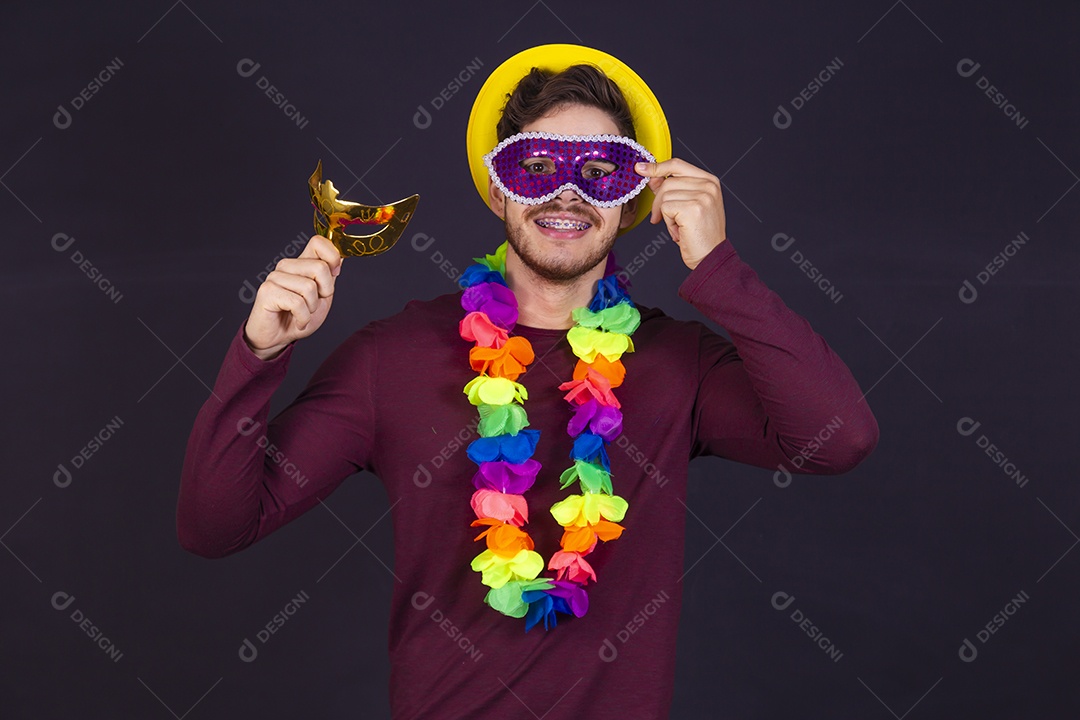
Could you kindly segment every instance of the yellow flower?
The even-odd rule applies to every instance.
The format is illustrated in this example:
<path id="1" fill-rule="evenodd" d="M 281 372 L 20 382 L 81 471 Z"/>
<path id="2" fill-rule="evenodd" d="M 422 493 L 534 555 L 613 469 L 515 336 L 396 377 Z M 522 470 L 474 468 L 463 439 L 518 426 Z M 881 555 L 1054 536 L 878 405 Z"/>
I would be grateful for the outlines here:
<path id="1" fill-rule="evenodd" d="M 627 501 L 618 496 L 601 493 L 586 493 L 581 495 L 572 495 L 554 504 L 550 510 L 555 519 L 564 527 L 574 526 L 581 527 L 598 523 L 601 516 L 608 521 L 618 522 L 623 519 L 628 508 Z"/>
<path id="2" fill-rule="evenodd" d="M 469 381 L 462 391 L 468 395 L 470 403 L 474 405 L 488 404 L 493 405 L 505 405 L 515 401 L 520 403 L 527 399 L 527 389 L 519 383 L 502 377 L 493 377 L 482 375 Z"/>
<path id="3" fill-rule="evenodd" d="M 608 332 L 577 325 L 568 331 L 567 338 L 575 355 L 588 363 L 592 363 L 598 353 L 604 356 L 608 361 L 613 363 L 619 359 L 624 352 L 634 352 L 633 343 L 629 335 L 622 333 Z"/>
<path id="4" fill-rule="evenodd" d="M 492 588 L 497 588 L 501 587 L 511 580 L 533 580 L 544 568 L 544 560 L 536 551 L 521 549 L 513 558 L 506 558 L 498 555 L 490 550 L 486 550 L 475 557 L 471 563 L 471 568 L 475 571 L 482 572 L 482 583 Z"/>

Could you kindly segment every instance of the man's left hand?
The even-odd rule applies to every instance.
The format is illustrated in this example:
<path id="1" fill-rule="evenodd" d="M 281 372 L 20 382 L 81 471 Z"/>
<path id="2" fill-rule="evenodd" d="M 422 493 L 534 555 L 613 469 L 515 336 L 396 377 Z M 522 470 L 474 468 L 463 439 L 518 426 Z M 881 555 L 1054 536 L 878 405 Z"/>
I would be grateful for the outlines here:
<path id="1" fill-rule="evenodd" d="M 720 182 L 717 177 L 678 158 L 673 158 L 659 163 L 639 163 L 634 170 L 641 175 L 650 178 L 648 185 L 655 195 L 651 210 L 650 223 L 655 224 L 663 219 L 673 240 L 678 244 L 684 262 L 692 271 L 708 253 L 726 239 L 726 222 Z"/>

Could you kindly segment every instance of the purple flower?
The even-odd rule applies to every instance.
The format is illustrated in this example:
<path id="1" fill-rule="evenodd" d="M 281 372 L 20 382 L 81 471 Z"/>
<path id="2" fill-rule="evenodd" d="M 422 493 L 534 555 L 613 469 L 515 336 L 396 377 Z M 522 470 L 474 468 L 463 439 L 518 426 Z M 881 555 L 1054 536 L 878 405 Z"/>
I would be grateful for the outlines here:
<path id="1" fill-rule="evenodd" d="M 599 403 L 596 398 L 592 398 L 583 404 L 575 407 L 574 414 L 568 425 L 568 433 L 575 438 L 584 431 L 587 425 L 591 432 L 601 437 L 610 444 L 622 431 L 622 414 L 619 408 Z"/>
<path id="2" fill-rule="evenodd" d="M 509 494 L 523 494 L 534 484 L 537 474 L 541 467 L 541 463 L 534 459 L 528 459 L 521 463 L 510 463 L 503 461 L 492 461 L 480 463 L 479 468 L 473 478 L 474 486 L 478 489 L 488 489 Z"/>
<path id="3" fill-rule="evenodd" d="M 487 314 L 492 323 L 507 330 L 511 330 L 516 322 L 518 317 L 517 301 L 513 291 L 503 285 L 492 282 L 484 282 L 472 286 L 464 290 L 461 300 L 462 307 L 468 312 L 478 311 Z"/>

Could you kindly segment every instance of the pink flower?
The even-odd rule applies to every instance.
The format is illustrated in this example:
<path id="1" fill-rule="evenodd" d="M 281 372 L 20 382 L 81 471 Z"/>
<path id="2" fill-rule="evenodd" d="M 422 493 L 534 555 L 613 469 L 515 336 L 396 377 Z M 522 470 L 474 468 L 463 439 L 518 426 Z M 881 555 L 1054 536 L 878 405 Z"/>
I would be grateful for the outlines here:
<path id="1" fill-rule="evenodd" d="M 463 339 L 476 342 L 481 347 L 498 348 L 505 344 L 508 338 L 507 330 L 496 326 L 484 312 L 474 311 L 469 313 L 459 322 L 459 332 Z"/>
<path id="2" fill-rule="evenodd" d="M 567 551 L 560 551 L 553 553 L 548 565 L 548 569 L 558 571 L 557 580 L 567 579 L 585 586 L 589 577 L 595 582 L 598 580 L 592 567 L 579 552 Z"/>
<path id="3" fill-rule="evenodd" d="M 600 373 L 590 368 L 586 377 L 580 380 L 574 380 L 560 384 L 559 390 L 569 390 L 564 397 L 567 401 L 581 405 L 586 403 L 591 399 L 595 399 L 604 405 L 618 408 L 622 407 L 612 392 L 608 379 Z"/>
<path id="4" fill-rule="evenodd" d="M 471 505 L 478 518 L 492 518 L 520 527 L 528 521 L 528 513 L 527 502 L 523 495 L 508 494 L 486 489 L 479 489 L 472 496 Z"/>

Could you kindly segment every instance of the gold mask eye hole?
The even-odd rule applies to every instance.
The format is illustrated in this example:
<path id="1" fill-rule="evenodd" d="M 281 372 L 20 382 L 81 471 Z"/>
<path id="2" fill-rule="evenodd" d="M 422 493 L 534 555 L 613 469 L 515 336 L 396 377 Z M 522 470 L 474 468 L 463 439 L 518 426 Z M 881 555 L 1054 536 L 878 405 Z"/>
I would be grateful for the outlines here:
<path id="1" fill-rule="evenodd" d="M 419 198 L 417 194 L 382 206 L 373 206 L 338 199 L 338 191 L 329 179 L 323 180 L 321 160 L 308 181 L 310 198 L 315 211 L 314 224 L 316 232 L 328 238 L 343 257 L 373 255 L 385 252 L 397 242 L 413 214 Z M 361 224 L 386 225 L 377 232 L 365 235 L 350 235 L 343 230 L 351 224 Z"/>

